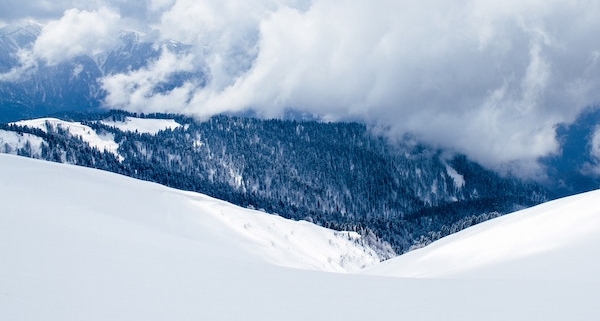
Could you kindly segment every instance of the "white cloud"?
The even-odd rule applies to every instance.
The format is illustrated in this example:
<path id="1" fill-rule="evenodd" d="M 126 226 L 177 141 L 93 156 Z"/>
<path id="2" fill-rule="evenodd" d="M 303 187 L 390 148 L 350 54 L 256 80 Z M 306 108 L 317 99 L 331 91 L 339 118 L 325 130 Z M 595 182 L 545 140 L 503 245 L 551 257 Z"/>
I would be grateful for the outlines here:
<path id="1" fill-rule="evenodd" d="M 109 92 L 105 102 L 110 106 L 126 108 L 133 111 L 150 112 L 180 111 L 182 106 L 187 105 L 192 93 L 196 89 L 197 85 L 191 82 L 186 82 L 180 87 L 174 89 L 166 93 L 156 91 L 156 86 L 168 80 L 169 76 L 178 72 L 191 70 L 195 68 L 193 64 L 193 55 L 178 55 L 171 52 L 163 47 L 161 57 L 146 67 L 123 74 L 110 75 L 103 79 L 103 88 Z"/>
<path id="2" fill-rule="evenodd" d="M 78 56 L 85 55 L 94 56 L 103 53 L 117 45 L 119 40 L 118 35 L 120 31 L 120 15 L 116 12 L 105 8 L 101 8 L 93 11 L 82 11 L 78 9 L 68 9 L 59 20 L 49 22 L 42 30 L 33 47 L 33 53 L 38 57 L 43 59 L 50 64 L 54 64 L 58 62 Z"/>
<path id="3" fill-rule="evenodd" d="M 418 4 L 393 1 L 315 1 L 307 11 L 300 11 L 283 5 L 260 17 L 256 57 L 250 69 L 231 74 L 218 85 L 196 93 L 193 100 L 184 108 L 202 115 L 251 107 L 268 116 L 279 115 L 287 107 L 315 113 L 327 119 L 363 119 L 392 129 L 392 134 L 410 132 L 431 143 L 450 146 L 473 157 L 491 167 L 515 166 L 521 170 L 535 168 L 537 157 L 557 151 L 553 127 L 560 121 L 570 121 L 585 107 L 598 101 L 599 67 L 595 60 L 600 44 L 594 30 L 599 30 L 600 7 L 589 1 L 511 1 L 491 4 L 487 1 L 448 2 L 435 0 L 423 1 Z M 214 46 L 212 55 L 225 53 Z M 220 21 L 220 16 L 211 12 L 212 19 Z"/>
<path id="4" fill-rule="evenodd" d="M 125 19 L 135 18 L 149 24 L 162 39 L 172 39 L 191 44 L 193 56 L 176 66 L 169 53 L 147 68 L 105 78 L 104 85 L 109 94 L 107 104 L 138 111 L 166 109 L 203 116 L 252 108 L 264 116 L 279 116 L 288 108 L 314 113 L 327 120 L 357 119 L 388 129 L 391 136 L 409 132 L 430 143 L 454 148 L 493 168 L 517 168 L 529 173 L 537 166 L 537 158 L 557 151 L 554 128 L 557 123 L 572 121 L 586 107 L 600 102 L 600 37 L 600 3 L 596 0 L 511 0 L 499 1 L 477 0 L 423 0 L 418 2 L 389 0 L 153 0 L 142 2 L 107 0 L 66 12 L 63 17 L 49 24 L 35 46 L 35 54 L 50 61 L 81 54 L 93 54 L 112 47 L 110 36 Z M 169 93 L 157 93 L 151 89 L 165 77 L 164 66 L 207 70 L 209 78 L 204 89 L 188 82 Z"/>
<path id="5" fill-rule="evenodd" d="M 18 81 L 23 76 L 28 74 L 34 71 L 37 67 L 37 60 L 29 50 L 19 50 L 17 53 L 17 57 L 20 64 L 9 71 L 5 73 L 0 73 L 0 81 L 7 81 L 5 82 Z"/>

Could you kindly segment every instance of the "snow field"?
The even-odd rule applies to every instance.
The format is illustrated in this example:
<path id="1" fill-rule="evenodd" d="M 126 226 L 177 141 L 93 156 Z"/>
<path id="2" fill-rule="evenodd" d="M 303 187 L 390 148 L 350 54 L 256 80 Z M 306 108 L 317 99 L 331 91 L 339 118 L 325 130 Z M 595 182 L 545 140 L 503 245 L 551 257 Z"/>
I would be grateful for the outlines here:
<path id="1" fill-rule="evenodd" d="M 97 170 L 39 161 L 10 155 L 0 155 L 0 320 L 361 320 L 413 319 L 418 320 L 596 320 L 599 314 L 595 306 L 600 293 L 600 279 L 597 272 L 599 193 L 595 192 L 550 203 L 494 220 L 456 234 L 422 249 L 367 269 L 373 275 L 324 272 L 356 268 L 373 260 L 367 250 L 365 260 L 357 265 L 337 265 L 335 258 L 348 254 L 356 258 L 355 243 L 343 235 L 336 239 L 336 233 L 305 222 L 290 222 L 272 215 L 240 208 L 200 194 L 180 191 Z M 531 268 L 539 268 L 538 259 L 545 266 L 542 277 L 530 273 Z M 423 268 L 428 276 L 407 277 L 408 273 Z"/>

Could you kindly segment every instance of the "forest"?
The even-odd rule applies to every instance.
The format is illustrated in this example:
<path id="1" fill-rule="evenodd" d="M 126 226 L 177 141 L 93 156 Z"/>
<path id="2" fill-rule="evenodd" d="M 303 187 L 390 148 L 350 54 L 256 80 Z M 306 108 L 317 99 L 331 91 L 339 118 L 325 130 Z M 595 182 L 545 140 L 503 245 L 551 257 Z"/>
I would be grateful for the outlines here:
<path id="1" fill-rule="evenodd" d="M 393 140 L 373 133 L 367 126 L 357 123 L 326 123 L 314 121 L 279 120 L 221 115 L 202 121 L 180 115 L 160 114 L 143 115 L 118 111 L 104 113 L 61 114 L 63 120 L 77 121 L 104 135 L 112 135 L 119 145 L 118 155 L 91 147 L 79 137 L 71 135 L 68 130 L 48 124 L 46 130 L 3 124 L 0 129 L 41 137 L 43 141 L 40 155 L 32 155 L 31 146 L 13 150 L 7 145 L 3 151 L 47 160 L 96 168 L 162 184 L 179 189 L 199 192 L 242 206 L 256 209 L 296 220 L 306 220 L 329 228 L 359 232 L 372 247 L 381 247 L 388 242 L 397 254 L 426 245 L 437 239 L 485 220 L 548 200 L 548 193 L 543 187 L 508 176 L 501 176 L 469 160 L 466 156 L 428 147 L 408 137 Z M 170 130 L 162 130 L 155 135 L 121 130 L 104 124 L 98 120 L 122 121 L 126 117 L 174 119 L 183 126 Z"/>

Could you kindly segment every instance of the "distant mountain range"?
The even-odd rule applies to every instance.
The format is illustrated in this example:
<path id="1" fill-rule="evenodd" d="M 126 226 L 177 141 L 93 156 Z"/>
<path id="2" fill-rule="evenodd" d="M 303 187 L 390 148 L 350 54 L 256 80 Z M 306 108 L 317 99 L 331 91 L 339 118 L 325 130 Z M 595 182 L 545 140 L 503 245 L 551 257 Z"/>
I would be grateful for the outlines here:
<path id="1" fill-rule="evenodd" d="M 68 61 L 50 65 L 41 60 L 37 62 L 37 66 L 20 72 L 15 79 L 4 80 L 0 77 L 0 121 L 4 122 L 27 118 L 39 117 L 57 112 L 76 109 L 84 112 L 97 111 L 102 104 L 106 94 L 99 81 L 105 76 L 139 69 L 146 66 L 161 55 L 163 48 L 175 53 L 187 51 L 190 47 L 173 41 L 166 41 L 158 46 L 154 43 L 143 41 L 138 32 L 131 31 L 120 34 L 120 46 L 111 51 L 95 57 L 79 56 Z M 23 25 L 9 26 L 0 29 L 0 74 L 7 73 L 20 66 L 19 51 L 31 48 L 41 31 L 41 25 L 31 22 Z M 157 92 L 168 91 L 191 77 L 202 79 L 203 74 L 198 72 L 179 72 L 172 75 L 169 82 L 155 89 Z"/>

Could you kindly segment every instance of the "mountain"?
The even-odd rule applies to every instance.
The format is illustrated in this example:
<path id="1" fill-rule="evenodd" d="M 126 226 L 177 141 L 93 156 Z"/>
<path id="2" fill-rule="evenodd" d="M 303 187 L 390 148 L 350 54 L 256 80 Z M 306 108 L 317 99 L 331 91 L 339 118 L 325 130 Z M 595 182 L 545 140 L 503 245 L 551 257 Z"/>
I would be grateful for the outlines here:
<path id="1" fill-rule="evenodd" d="M 599 195 L 595 193 L 545 204 L 526 212 L 516 213 L 488 222 L 501 241 L 511 240 L 523 226 L 536 237 L 527 242 L 508 243 L 523 256 L 513 267 L 514 277 L 497 278 L 489 274 L 476 278 L 459 273 L 451 278 L 403 278 L 327 272 L 339 254 L 347 250 L 363 258 L 369 258 L 354 242 L 306 222 L 292 222 L 270 215 L 233 206 L 199 194 L 179 191 L 102 171 L 0 154 L 0 202 L 3 206 L 0 215 L 0 319 L 5 320 L 166 320 L 324 320 L 389 319 L 448 320 L 592 320 L 597 313 L 595 307 L 600 281 L 597 274 L 598 222 Z M 525 258 L 548 248 L 547 255 L 555 263 L 543 267 L 544 280 L 519 270 L 527 267 Z M 516 256 L 509 251 L 493 251 L 487 248 L 467 252 L 479 257 L 486 253 L 491 266 L 509 262 Z M 458 234 L 466 242 L 468 234 L 478 242 L 476 228 Z M 472 260 L 466 260 L 463 266 L 472 265 Z M 537 212 L 537 219 L 526 213 Z M 426 248 L 411 253 L 424 253 Z M 421 264 L 429 270 L 437 268 Z"/>
<path id="2" fill-rule="evenodd" d="M 372 133 L 366 126 L 355 123 L 330 123 L 265 120 L 227 116 L 217 116 L 203 122 L 177 115 L 152 115 L 143 117 L 116 111 L 111 113 L 81 115 L 79 120 L 44 119 L 21 121 L 4 127 L 4 134 L 0 136 L 0 151 L 103 169 L 181 189 L 199 192 L 245 207 L 258 209 L 296 220 L 306 220 L 329 228 L 358 232 L 376 248 L 380 247 L 381 240 L 390 244 L 397 253 L 403 253 L 469 226 L 503 214 L 548 200 L 545 190 L 536 184 L 523 182 L 513 177 L 502 177 L 468 160 L 465 156 L 448 154 L 443 151 L 419 144 L 408 138 L 394 143 Z M 26 145 L 25 133 L 41 139 Z"/>
<path id="3" fill-rule="evenodd" d="M 557 139 L 560 144 L 560 151 L 558 154 L 549 156 L 542 159 L 542 164 L 546 165 L 548 178 L 545 184 L 547 188 L 553 192 L 557 197 L 571 195 L 600 188 L 600 110 L 597 106 L 590 108 L 579 116 L 573 123 L 560 125 L 557 129 Z"/>
<path id="4" fill-rule="evenodd" d="M 191 47 L 182 43 L 167 40 L 159 42 L 150 41 L 150 36 L 136 30 L 123 30 L 119 36 L 119 45 L 109 51 L 93 56 L 80 55 L 67 61 L 52 65 L 45 63 L 43 59 L 36 59 L 36 65 L 23 69 L 18 53 L 30 51 L 44 26 L 34 21 L 29 21 L 0 28 L 0 122 L 7 122 L 30 118 L 36 118 L 76 111 L 85 113 L 96 112 L 105 112 L 102 108 L 107 95 L 102 86 L 102 80 L 112 75 L 142 70 L 148 67 L 166 51 L 177 54 L 184 54 L 190 51 Z M 600 148 L 591 148 L 599 144 L 592 139 L 600 135 L 595 135 L 600 118 L 597 106 L 593 106 L 572 124 L 558 124 L 557 129 L 557 136 L 560 146 L 560 153 L 539 159 L 546 169 L 542 175 L 548 176 L 543 187 L 551 192 L 551 197 L 560 197 L 600 188 Z M 192 79 L 195 85 L 202 86 L 209 77 L 202 70 L 177 71 L 152 88 L 153 93 L 166 93 Z M 292 111 L 288 111 L 283 119 L 315 120 L 313 116 Z M 11 70 L 19 72 L 9 77 L 2 75 L 11 74 Z M 242 113 L 246 116 L 252 116 L 252 111 Z"/>
<path id="5" fill-rule="evenodd" d="M 14 120 L 24 117 L 33 117 L 66 109 L 71 109 L 75 106 L 82 110 L 93 110 L 99 106 L 99 99 L 103 94 L 98 79 L 102 76 L 102 72 L 95 62 L 89 57 L 81 56 L 64 63 L 50 65 L 40 62 L 36 67 L 30 67 L 25 70 L 19 70 L 18 74 L 8 79 L 0 79 L 0 121 Z M 0 73 L 8 73 L 22 66 L 18 56 L 21 51 L 31 49 L 35 41 L 41 32 L 42 26 L 33 21 L 22 25 L 8 26 L 0 29 L 0 42 L 2 49 L 0 53 Z"/>
<path id="6" fill-rule="evenodd" d="M 80 55 L 67 61 L 49 65 L 42 59 L 34 66 L 21 70 L 22 65 L 18 58 L 19 52 L 31 49 L 42 30 L 42 26 L 34 21 L 20 25 L 8 26 L 0 29 L 0 74 L 8 73 L 12 70 L 18 70 L 18 74 L 6 79 L 0 78 L 0 123 L 26 118 L 33 118 L 64 111 L 74 111 L 88 112 L 97 111 L 102 104 L 106 94 L 102 87 L 101 81 L 103 77 L 119 73 L 124 73 L 144 68 L 160 57 L 164 50 L 176 53 L 186 52 L 190 47 L 173 41 L 166 41 L 156 44 L 145 40 L 143 33 L 135 31 L 123 31 L 119 38 L 120 45 L 108 52 L 95 56 Z M 204 76 L 200 71 L 174 72 L 167 81 L 158 85 L 155 92 L 167 92 L 191 78 L 201 81 Z"/>
<path id="7" fill-rule="evenodd" d="M 0 73 L 5 73 L 10 71 L 13 67 L 20 63 L 15 54 L 21 49 L 29 46 L 34 42 L 41 31 L 42 25 L 35 22 L 29 22 L 24 24 L 7 26 L 0 29 Z"/>

